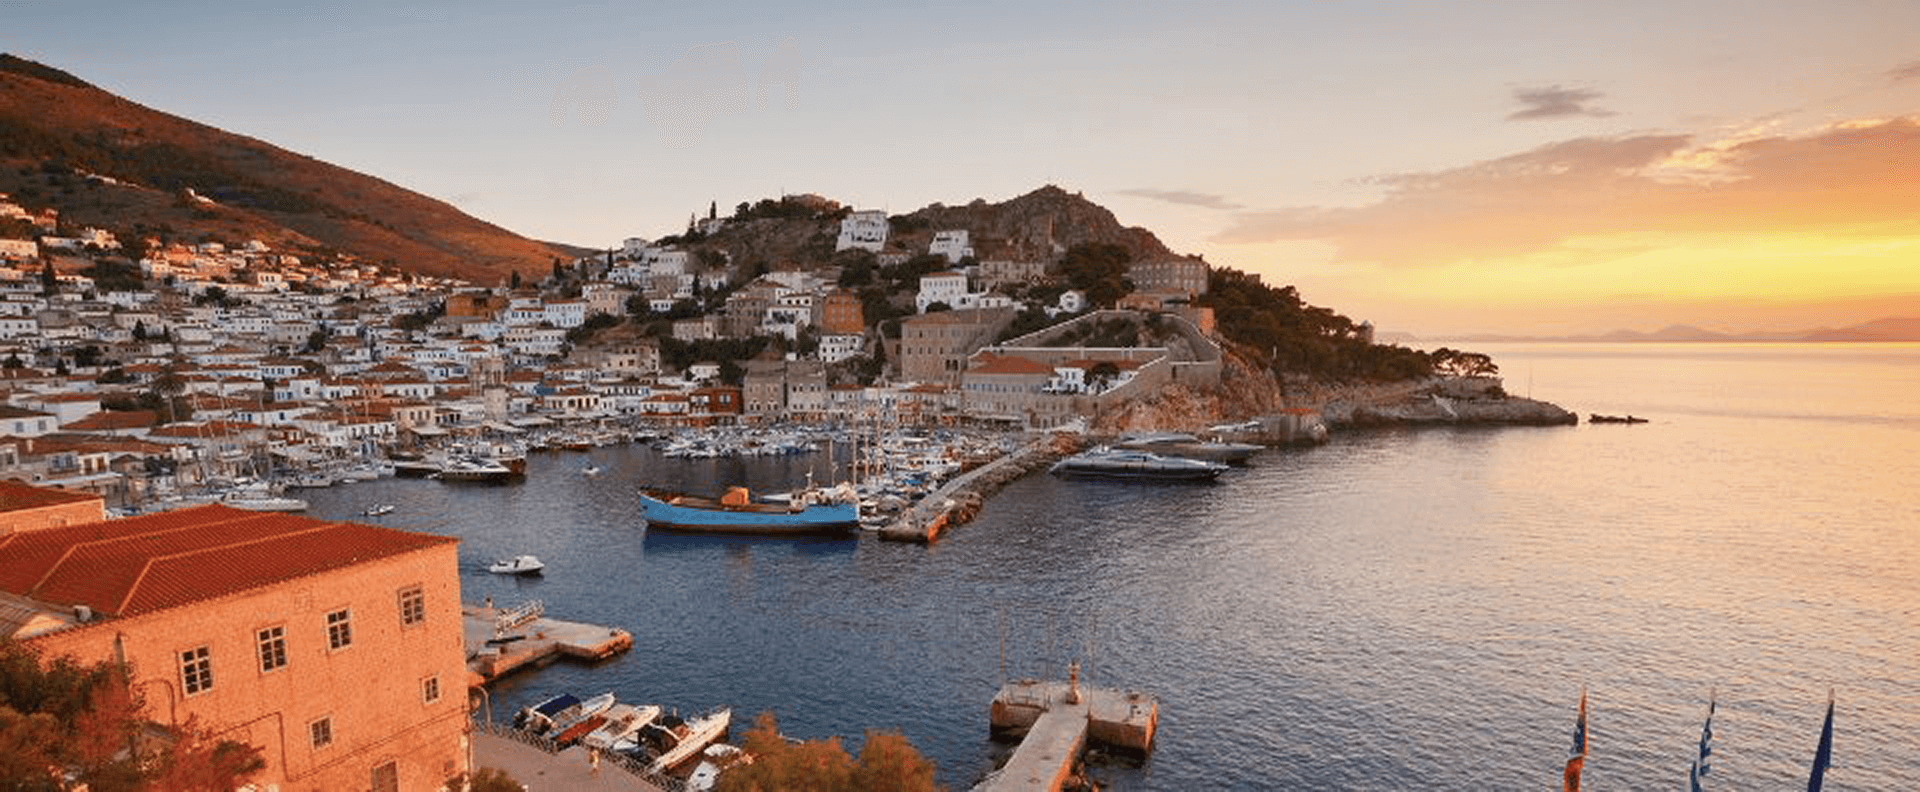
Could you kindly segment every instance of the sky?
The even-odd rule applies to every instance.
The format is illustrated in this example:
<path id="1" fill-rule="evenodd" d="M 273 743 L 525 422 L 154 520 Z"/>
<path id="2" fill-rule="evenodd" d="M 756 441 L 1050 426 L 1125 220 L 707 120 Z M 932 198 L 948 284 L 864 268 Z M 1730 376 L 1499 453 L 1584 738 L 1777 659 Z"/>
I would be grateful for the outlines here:
<path id="1" fill-rule="evenodd" d="M 682 231 L 689 213 L 787 193 L 814 192 L 860 208 L 906 212 L 934 202 L 1002 201 L 1049 183 L 1083 194 L 1180 251 L 1297 287 L 1306 299 L 1383 328 L 1429 336 L 1486 331 L 1546 335 L 1691 324 L 1719 330 L 1793 330 L 1920 314 L 1920 3 L 1904 0 L 1807 3 L 1742 0 L 1434 0 L 871 3 L 106 2 L 98 0 L 0 0 L 0 49 L 57 67 L 134 101 L 383 178 L 530 237 L 595 247 Z"/>

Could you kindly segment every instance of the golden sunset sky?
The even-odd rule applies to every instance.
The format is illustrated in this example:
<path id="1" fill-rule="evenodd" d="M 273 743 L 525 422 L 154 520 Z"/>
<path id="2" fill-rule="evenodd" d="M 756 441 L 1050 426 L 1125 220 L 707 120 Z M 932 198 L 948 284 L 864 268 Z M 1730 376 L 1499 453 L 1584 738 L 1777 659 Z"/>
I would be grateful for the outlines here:
<path id="1" fill-rule="evenodd" d="M 815 192 L 864 208 L 905 212 L 930 203 L 1006 199 L 1050 182 L 1083 193 L 1180 250 L 1298 287 L 1308 299 L 1392 331 L 1560 334 L 1692 324 L 1727 330 L 1787 330 L 1920 314 L 1920 6 L 1911 0 L 1836 0 L 1819 4 L 1710 0 L 1563 3 L 1526 0 L 1382 0 L 1259 2 L 679 3 L 143 3 L 12 0 L 0 45 L 140 102 L 385 178 L 527 235 L 595 247 L 681 231 L 689 213 L 790 192 Z"/>

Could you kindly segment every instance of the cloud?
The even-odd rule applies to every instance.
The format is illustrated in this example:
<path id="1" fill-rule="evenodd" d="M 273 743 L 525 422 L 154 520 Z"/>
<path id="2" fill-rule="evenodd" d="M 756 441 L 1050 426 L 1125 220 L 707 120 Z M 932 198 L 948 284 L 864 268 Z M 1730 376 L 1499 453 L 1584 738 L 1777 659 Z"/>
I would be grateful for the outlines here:
<path id="1" fill-rule="evenodd" d="M 1244 208 L 1243 205 L 1229 201 L 1220 195 L 1181 190 L 1167 190 L 1148 188 L 1131 188 L 1117 191 L 1121 194 L 1177 204 L 1224 210 L 1236 210 Z"/>
<path id="2" fill-rule="evenodd" d="M 1386 191 L 1376 203 L 1351 207 L 1301 207 L 1241 213 L 1215 240 L 1231 244 L 1311 240 L 1333 245 L 1335 262 L 1368 262 L 1401 268 L 1534 255 L 1541 262 L 1572 264 L 1633 255 L 1640 240 L 1687 235 L 1719 236 L 1806 233 L 1920 238 L 1920 214 L 1914 212 L 1911 182 L 1893 177 L 1899 163 L 1920 162 L 1920 119 L 1906 118 L 1844 123 L 1806 134 L 1699 141 L 1688 135 L 1642 135 L 1574 139 L 1499 158 L 1436 172 L 1389 175 L 1372 180 Z"/>
<path id="3" fill-rule="evenodd" d="M 1568 88 L 1558 85 L 1544 87 L 1518 88 L 1514 89 L 1514 97 L 1523 107 L 1507 116 L 1507 120 L 1534 120 L 1576 116 L 1605 117 L 1615 114 L 1610 111 L 1593 107 L 1588 104 L 1605 96 L 1597 90 L 1582 88 Z"/>
<path id="4" fill-rule="evenodd" d="M 1920 81 L 1920 61 L 1913 61 L 1889 70 L 1887 75 L 1891 82 L 1899 83 L 1913 81 Z"/>

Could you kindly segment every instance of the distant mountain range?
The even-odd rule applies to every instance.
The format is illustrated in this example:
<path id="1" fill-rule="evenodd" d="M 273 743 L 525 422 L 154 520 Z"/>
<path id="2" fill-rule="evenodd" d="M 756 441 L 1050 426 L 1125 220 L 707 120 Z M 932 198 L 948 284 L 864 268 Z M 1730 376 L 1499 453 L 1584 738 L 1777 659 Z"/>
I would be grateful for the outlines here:
<path id="1" fill-rule="evenodd" d="M 554 258 L 571 258 L 579 249 L 529 239 L 468 215 L 446 203 L 369 176 L 127 101 L 60 70 L 0 53 L 0 190 L 31 206 L 51 206 L 61 211 L 63 220 L 121 231 L 168 229 L 174 238 L 190 242 L 204 236 L 235 243 L 257 238 L 278 250 L 296 253 L 342 253 L 420 273 L 458 277 L 491 285 L 514 271 L 544 274 Z"/>
<path id="2" fill-rule="evenodd" d="M 1620 330 L 1598 335 L 1536 336 L 1485 334 L 1429 339 L 1476 343 L 1525 342 L 1604 342 L 1608 343 L 1659 342 L 1881 342 L 1920 341 L 1920 318 L 1885 318 L 1841 328 L 1826 328 L 1789 332 L 1722 333 L 1682 324 L 1674 325 L 1652 332 Z M 1396 337 L 1406 341 L 1424 340 L 1403 334 Z"/>

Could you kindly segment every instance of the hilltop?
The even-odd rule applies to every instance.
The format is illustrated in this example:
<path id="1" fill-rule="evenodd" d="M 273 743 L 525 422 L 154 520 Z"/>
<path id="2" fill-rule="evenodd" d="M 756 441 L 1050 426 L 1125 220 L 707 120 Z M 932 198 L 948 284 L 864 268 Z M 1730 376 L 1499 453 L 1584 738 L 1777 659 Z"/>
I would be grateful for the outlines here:
<path id="1" fill-rule="evenodd" d="M 256 238 L 282 251 L 312 254 L 341 253 L 426 274 L 497 283 L 511 271 L 542 272 L 570 249 L 529 239 L 467 215 L 446 203 L 380 180 L 257 140 L 155 110 L 114 95 L 65 72 L 11 55 L 0 54 L 0 189 L 29 204 L 59 208 L 65 222 L 131 232 L 158 233 L 179 241 L 216 240 L 237 243 Z"/>

